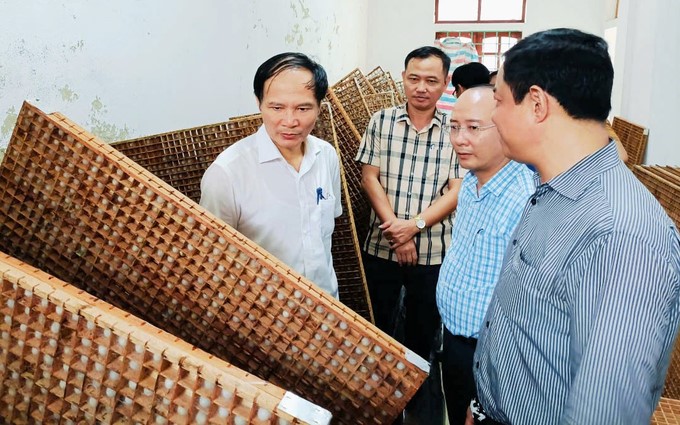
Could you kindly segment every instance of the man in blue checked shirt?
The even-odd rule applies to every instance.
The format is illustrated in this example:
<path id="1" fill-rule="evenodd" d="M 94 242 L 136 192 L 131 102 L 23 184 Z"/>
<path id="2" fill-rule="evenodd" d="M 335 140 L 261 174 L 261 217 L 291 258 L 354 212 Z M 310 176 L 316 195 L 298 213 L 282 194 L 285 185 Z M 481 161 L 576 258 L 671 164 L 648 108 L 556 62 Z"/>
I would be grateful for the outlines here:
<path id="1" fill-rule="evenodd" d="M 437 304 L 444 326 L 442 366 L 443 385 L 450 425 L 459 425 L 464 423 L 468 406 L 476 393 L 472 363 L 479 330 L 499 274 L 504 253 L 526 202 L 535 189 L 533 174 L 525 165 L 509 160 L 503 153 L 500 134 L 491 119 L 494 108 L 493 86 L 486 85 L 467 89 L 459 98 L 453 108 L 450 126 L 450 140 L 462 166 L 469 170 L 463 180 L 459 195 L 457 215 L 452 230 L 452 244 L 446 254 L 440 272 L 436 294 Z"/>
<path id="2" fill-rule="evenodd" d="M 573 29 L 554 29 L 530 35 L 507 52 L 496 82 L 494 117 L 508 158 L 535 166 L 537 187 L 523 213 L 504 258 L 501 273 L 481 329 L 473 366 L 478 398 L 472 405 L 468 423 L 616 425 L 648 424 L 662 392 L 680 318 L 680 239 L 676 227 L 659 204 L 618 157 L 615 143 L 608 138 L 605 122 L 610 110 L 613 69 L 605 40 Z"/>

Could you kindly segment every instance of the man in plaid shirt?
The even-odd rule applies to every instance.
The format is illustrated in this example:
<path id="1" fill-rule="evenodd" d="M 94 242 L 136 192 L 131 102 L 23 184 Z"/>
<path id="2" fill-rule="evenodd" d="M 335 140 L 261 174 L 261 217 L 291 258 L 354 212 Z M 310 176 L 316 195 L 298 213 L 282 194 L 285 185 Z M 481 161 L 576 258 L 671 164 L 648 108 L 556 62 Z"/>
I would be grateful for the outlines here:
<path id="1" fill-rule="evenodd" d="M 362 185 L 372 205 L 369 233 L 364 244 L 364 264 L 376 325 L 385 332 L 394 335 L 401 290 L 405 288 L 404 344 L 423 358 L 429 359 L 436 333 L 440 328 L 440 319 L 435 300 L 436 283 L 445 252 L 451 241 L 452 213 L 456 206 L 460 181 L 456 157 L 448 137 L 446 116 L 435 106 L 448 84 L 449 57 L 438 48 L 426 46 L 410 52 L 405 59 L 405 69 L 402 74 L 407 104 L 378 111 L 371 119 L 362 140 L 356 159 L 362 163 Z"/>

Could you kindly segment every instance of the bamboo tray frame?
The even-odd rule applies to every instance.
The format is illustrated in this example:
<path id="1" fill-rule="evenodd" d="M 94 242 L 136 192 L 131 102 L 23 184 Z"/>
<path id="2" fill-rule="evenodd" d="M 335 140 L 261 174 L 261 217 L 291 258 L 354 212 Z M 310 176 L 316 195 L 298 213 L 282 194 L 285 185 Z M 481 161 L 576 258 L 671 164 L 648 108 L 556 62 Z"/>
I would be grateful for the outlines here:
<path id="1" fill-rule="evenodd" d="M 651 425 L 676 425 L 680 423 L 680 400 L 670 399 L 662 397 L 654 413 L 651 421 Z"/>
<path id="2" fill-rule="evenodd" d="M 616 134 L 628 155 L 628 159 L 626 164 L 630 166 L 642 164 L 647 146 L 649 130 L 639 125 L 635 124 L 620 117 L 614 116 L 612 124 L 612 128 Z"/>
<path id="3" fill-rule="evenodd" d="M 26 102 L 21 111 L 0 174 L 0 249 L 85 290 L 265 380 L 295 392 L 332 412 L 338 424 L 391 423 L 423 382 L 429 368 L 425 361 L 362 318 L 143 168 L 57 113 L 47 115 Z"/>
<path id="4" fill-rule="evenodd" d="M 0 252 L 0 314 L 3 318 L 0 328 L 0 417 L 10 423 L 60 422 L 100 424 L 127 423 L 128 419 L 136 423 L 218 424 L 226 422 L 231 415 L 234 423 L 252 424 L 307 423 L 328 423 L 331 413 L 308 403 L 314 422 L 308 422 L 293 415 L 284 400 L 295 395 L 254 377 L 119 309 L 41 271 Z"/>

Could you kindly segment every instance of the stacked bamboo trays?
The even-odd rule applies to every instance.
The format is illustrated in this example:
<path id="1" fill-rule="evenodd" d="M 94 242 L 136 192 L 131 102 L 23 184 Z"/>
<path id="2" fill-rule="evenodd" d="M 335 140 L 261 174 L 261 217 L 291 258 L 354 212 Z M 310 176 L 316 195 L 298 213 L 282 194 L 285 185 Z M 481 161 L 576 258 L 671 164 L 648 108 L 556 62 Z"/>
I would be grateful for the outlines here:
<path id="1" fill-rule="evenodd" d="M 625 163 L 630 166 L 642 164 L 648 141 L 648 136 L 649 132 L 646 128 L 628 121 L 620 117 L 614 117 L 612 124 L 612 128 L 618 138 L 628 154 L 628 159 Z"/>
<path id="2" fill-rule="evenodd" d="M 632 170 L 635 175 L 650 191 L 664 208 L 669 216 L 680 229 L 680 169 L 676 167 L 640 165 L 633 165 Z"/>
<path id="3" fill-rule="evenodd" d="M 258 379 L 115 307 L 10 256 L 0 252 L 0 333 L 0 416 L 8 423 L 65 423 L 114 424 L 118 423 L 191 424 L 269 424 L 328 423 L 332 417 L 329 412 L 273 385 Z M 294 408 L 297 402 L 304 409 Z"/>
<path id="4" fill-rule="evenodd" d="M 659 202 L 678 228 L 680 228 L 680 168 L 676 167 L 663 166 L 633 165 L 632 170 L 636 176 L 649 190 Z M 672 353 L 664 388 L 663 396 L 672 399 L 680 399 L 680 338 L 677 342 Z"/>
<path id="5" fill-rule="evenodd" d="M 332 412 L 338 424 L 391 423 L 425 379 L 429 367 L 426 362 L 292 270 L 146 170 L 57 113 L 48 116 L 27 102 L 22 108 L 6 156 L 0 168 L 0 249 L 87 291 L 267 381 L 293 391 Z"/>
<path id="6" fill-rule="evenodd" d="M 256 132 L 262 124 L 261 113 L 232 117 L 229 121 L 112 143 L 111 145 L 137 163 L 148 170 L 197 203 L 200 201 L 200 182 L 204 172 L 220 153 L 238 141 Z M 343 215 L 336 220 L 332 243 L 332 254 L 338 282 L 339 296 L 342 302 L 369 321 L 373 320 L 361 255 L 345 176 L 341 165 Z M 324 103 L 321 107 L 321 112 L 313 133 L 338 148 L 332 116 L 328 104 Z M 190 167 L 177 165 L 191 163 Z"/>
<path id="7" fill-rule="evenodd" d="M 361 165 L 355 159 L 361 140 L 370 120 L 375 100 L 371 97 L 377 94 L 376 90 L 359 69 L 355 69 L 332 86 L 330 88 L 326 98 L 331 106 L 338 142 L 340 158 L 344 169 L 359 241 L 363 244 L 367 236 L 371 206 L 361 186 Z M 371 109 L 366 101 L 367 95 L 371 102 Z M 384 96 L 378 99 L 384 102 Z"/>
<path id="8" fill-rule="evenodd" d="M 340 300 L 368 320 L 373 322 L 373 314 L 365 274 L 357 230 L 354 210 L 347 181 L 347 176 L 341 162 L 340 170 L 341 176 L 343 214 L 336 219 L 332 243 L 332 249 L 333 263 L 338 281 Z M 340 158 L 340 146 L 335 128 L 336 128 L 331 106 L 328 102 L 322 102 L 321 107 L 321 112 L 316 124 L 314 132 L 317 136 L 332 143 Z"/>
<path id="9" fill-rule="evenodd" d="M 651 421 L 651 425 L 675 425 L 680 424 L 680 400 L 670 399 L 662 397 L 654 413 Z"/>
<path id="10" fill-rule="evenodd" d="M 377 93 L 386 92 L 394 94 L 396 104 L 404 103 L 406 100 L 402 95 L 390 73 L 385 71 L 379 66 L 378 66 L 366 75 L 368 81 Z"/>

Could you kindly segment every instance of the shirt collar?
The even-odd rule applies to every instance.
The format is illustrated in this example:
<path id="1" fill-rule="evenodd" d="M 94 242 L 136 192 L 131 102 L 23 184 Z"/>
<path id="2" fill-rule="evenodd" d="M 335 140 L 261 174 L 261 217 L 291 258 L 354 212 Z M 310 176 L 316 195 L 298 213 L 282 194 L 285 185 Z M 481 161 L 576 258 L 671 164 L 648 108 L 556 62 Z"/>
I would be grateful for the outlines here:
<path id="1" fill-rule="evenodd" d="M 259 164 L 278 159 L 285 161 L 277 147 L 269 136 L 264 125 L 262 125 L 255 134 Z M 308 136 L 305 142 L 305 151 L 303 161 L 303 163 L 311 157 L 315 157 L 321 152 L 321 147 L 315 142 L 311 136 Z"/>
<path id="2" fill-rule="evenodd" d="M 523 164 L 513 161 L 511 161 L 501 169 L 487 182 L 481 188 L 479 197 L 481 198 L 485 192 L 490 192 L 496 197 L 501 196 L 509 185 L 513 182 L 515 174 L 523 172 L 530 173 L 530 170 Z M 476 187 L 478 182 L 477 178 L 473 171 L 468 172 L 470 176 L 470 184 L 474 189 L 475 193 L 477 193 Z M 526 167 L 526 171 L 522 169 Z"/>
<path id="3" fill-rule="evenodd" d="M 402 121 L 406 121 L 411 124 L 410 118 L 409 118 L 407 110 L 407 103 L 397 106 L 397 110 L 396 119 L 397 122 Z M 441 129 L 446 123 L 446 117 L 444 113 L 439 109 L 435 108 L 434 116 L 431 122 L 431 125 L 438 125 Z"/>
<path id="4" fill-rule="evenodd" d="M 552 189 L 565 196 L 573 200 L 578 199 L 585 190 L 589 187 L 591 182 L 598 178 L 601 174 L 618 165 L 620 161 L 615 143 L 610 138 L 610 142 L 604 147 L 584 158 L 568 170 L 555 177 L 547 183 Z"/>

